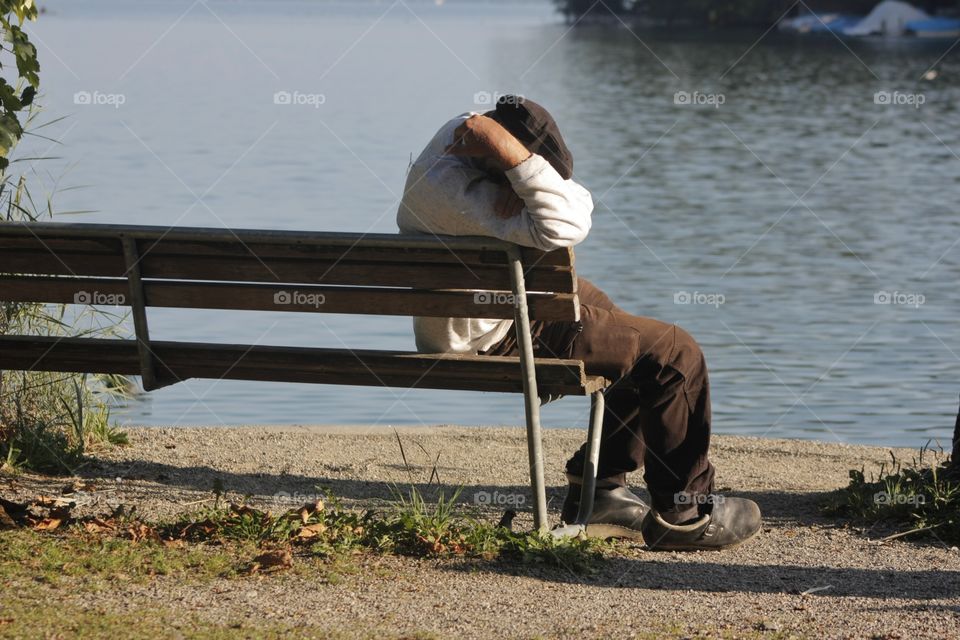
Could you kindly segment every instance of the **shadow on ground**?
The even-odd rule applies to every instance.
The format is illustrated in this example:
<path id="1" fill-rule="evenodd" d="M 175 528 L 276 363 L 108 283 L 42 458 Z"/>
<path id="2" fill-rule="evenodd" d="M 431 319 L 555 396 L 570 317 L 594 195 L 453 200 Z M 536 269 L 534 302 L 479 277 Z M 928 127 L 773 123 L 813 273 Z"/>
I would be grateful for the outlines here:
<path id="1" fill-rule="evenodd" d="M 594 572 L 585 575 L 566 568 L 478 561 L 442 563 L 443 570 L 475 572 L 479 570 L 506 575 L 523 575 L 550 582 L 589 585 L 613 589 L 632 588 L 718 593 L 735 592 L 797 594 L 809 592 L 812 596 L 930 599 L 960 597 L 960 571 L 944 569 L 907 570 L 878 568 L 822 566 L 829 558 L 811 558 L 810 566 L 760 562 L 748 547 L 723 553 L 723 559 L 710 553 L 690 554 L 659 553 L 642 550 L 640 545 L 625 547 L 625 553 L 608 557 Z M 144 498 L 170 499 L 165 487 L 211 494 L 216 483 L 228 492 L 248 495 L 253 502 L 269 502 L 277 496 L 310 496 L 327 489 L 347 503 L 392 498 L 394 489 L 407 490 L 408 482 L 396 486 L 386 481 L 276 473 L 236 473 L 205 466 L 182 467 L 146 460 L 111 461 L 94 459 L 79 474 L 88 479 L 124 479 L 130 493 L 140 492 Z M 734 492 L 760 503 L 768 528 L 782 528 L 805 526 L 828 527 L 836 522 L 820 515 L 818 506 L 827 492 L 768 491 Z M 524 495 L 530 504 L 528 485 L 487 485 L 475 484 L 461 487 L 460 501 L 470 504 L 479 492 Z M 565 494 L 566 486 L 552 486 L 547 489 L 551 508 L 557 512 Z M 428 497 L 435 495 L 438 485 L 415 481 L 414 485 Z M 413 467 L 411 476 L 425 480 L 430 474 L 429 467 Z M 63 485 L 63 478 L 43 478 L 44 484 Z M 442 487 L 448 497 L 457 487 L 446 485 Z M 496 518 L 496 509 L 484 509 Z M 441 481 L 444 477 L 444 468 L 440 468 Z"/>
<path id="2" fill-rule="evenodd" d="M 147 460 L 117 462 L 94 459 L 79 473 L 85 477 L 122 478 L 126 481 L 148 481 L 200 492 L 212 492 L 216 482 L 227 492 L 248 495 L 255 499 L 268 500 L 277 495 L 313 495 L 328 489 L 337 497 L 346 501 L 356 501 L 393 498 L 395 488 L 404 491 L 411 485 L 408 481 L 394 485 L 386 481 L 268 473 L 240 473 L 224 471 L 208 466 L 183 467 Z M 765 520 L 772 523 L 805 525 L 828 524 L 832 521 L 819 515 L 818 506 L 827 493 L 771 491 L 750 492 L 734 491 L 730 493 L 755 500 L 762 508 Z M 495 491 L 502 495 L 524 496 L 528 506 L 532 502 L 529 485 L 455 485 L 443 483 L 446 497 L 459 488 L 461 502 L 481 504 L 474 496 Z M 436 491 L 436 485 L 426 481 L 430 476 L 431 468 L 412 466 L 411 477 L 421 480 L 412 484 L 427 496 Z M 550 509 L 559 510 L 566 493 L 566 486 L 551 486 L 546 489 Z M 631 487 L 644 498 L 649 499 L 644 488 Z M 444 479 L 444 468 L 437 470 L 442 484 Z M 638 474 L 634 474 L 633 483 L 642 482 Z"/>
<path id="3" fill-rule="evenodd" d="M 731 592 L 799 594 L 807 592 L 812 596 L 917 599 L 923 600 L 952 598 L 960 595 L 960 571 L 940 570 L 903 570 L 791 565 L 787 564 L 744 564 L 710 561 L 711 553 L 690 554 L 679 560 L 674 554 L 647 552 L 640 558 L 611 557 L 604 561 L 601 570 L 594 574 L 582 575 L 562 567 L 524 571 L 522 567 L 510 566 L 500 563 L 488 563 L 485 568 L 494 573 L 530 575 L 542 580 L 568 584 L 580 583 L 585 585 L 615 589 L 641 589 L 721 593 Z M 476 567 L 453 565 L 444 568 L 451 571 L 476 571 Z"/>

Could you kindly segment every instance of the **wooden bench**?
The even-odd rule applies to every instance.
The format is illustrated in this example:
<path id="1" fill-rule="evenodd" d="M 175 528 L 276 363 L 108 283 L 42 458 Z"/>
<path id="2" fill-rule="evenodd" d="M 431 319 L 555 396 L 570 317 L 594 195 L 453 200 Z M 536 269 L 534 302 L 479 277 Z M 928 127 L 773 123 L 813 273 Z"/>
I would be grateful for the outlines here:
<path id="1" fill-rule="evenodd" d="M 591 396 L 590 443 L 579 524 L 585 523 L 592 507 L 606 379 L 586 375 L 582 361 L 533 357 L 530 320 L 578 320 L 579 311 L 572 249 L 544 252 L 488 238 L 381 234 L 364 234 L 51 223 L 0 223 L 0 301 L 45 303 L 118 304 L 131 307 L 136 340 L 0 335 L 0 369 L 139 375 L 146 391 L 192 378 L 228 379 L 524 393 L 535 526 L 543 531 L 547 525 L 539 410 L 542 396 L 575 395 Z M 147 311 L 150 307 L 446 317 L 514 318 L 520 357 L 509 357 L 391 351 L 154 341 L 149 335 Z"/>

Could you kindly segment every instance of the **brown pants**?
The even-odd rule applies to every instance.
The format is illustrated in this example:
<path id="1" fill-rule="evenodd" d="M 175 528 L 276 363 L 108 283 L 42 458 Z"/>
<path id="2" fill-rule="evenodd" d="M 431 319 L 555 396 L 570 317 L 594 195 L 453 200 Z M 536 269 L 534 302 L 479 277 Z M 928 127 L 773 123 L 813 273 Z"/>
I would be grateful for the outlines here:
<path id="1" fill-rule="evenodd" d="M 655 509 L 662 512 L 689 510 L 689 503 L 676 500 L 677 493 L 706 494 L 713 490 L 714 469 L 708 460 L 711 418 L 708 375 L 704 356 L 694 339 L 678 326 L 629 314 L 615 305 L 606 294 L 581 277 L 577 284 L 582 313 L 580 323 L 561 321 L 535 321 L 531 323 L 535 356 L 572 358 L 584 361 L 587 374 L 603 376 L 617 382 L 606 390 L 598 476 L 625 485 L 625 474 L 644 466 L 644 475 Z M 516 336 L 511 333 L 483 355 L 517 355 Z M 567 472 L 581 475 L 586 448 L 585 443 L 566 464 Z"/>

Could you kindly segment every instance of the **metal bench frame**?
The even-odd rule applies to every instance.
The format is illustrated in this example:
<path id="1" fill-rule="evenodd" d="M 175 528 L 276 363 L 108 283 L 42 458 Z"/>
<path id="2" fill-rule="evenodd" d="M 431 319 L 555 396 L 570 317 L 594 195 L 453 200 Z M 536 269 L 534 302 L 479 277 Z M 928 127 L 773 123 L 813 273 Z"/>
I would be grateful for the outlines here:
<path id="1" fill-rule="evenodd" d="M 513 299 L 513 318 L 518 347 L 524 399 L 528 458 L 534 503 L 534 528 L 547 531 L 547 506 L 544 477 L 540 410 L 541 404 L 531 330 L 524 253 L 530 250 L 492 238 L 362 234 L 323 234 L 303 232 L 187 228 L 169 228 L 123 225 L 44 223 L 0 223 L 0 274 L 10 274 L 0 278 L 0 300 L 18 302 L 56 303 L 69 301 L 52 289 L 72 279 L 36 275 L 13 257 L 17 248 L 34 239 L 56 257 L 43 239 L 57 238 L 60 242 L 109 237 L 119 241 L 122 249 L 127 291 L 134 324 L 138 362 L 137 370 L 145 390 L 150 391 L 181 380 L 167 376 L 158 370 L 155 351 L 159 344 L 151 341 L 147 319 L 147 301 L 138 242 L 171 236 L 178 241 L 233 243 L 245 244 L 243 238 L 269 243 L 309 242 L 313 238 L 346 246 L 344 255 L 361 242 L 364 248 L 405 249 L 447 249 L 455 255 L 457 251 L 492 251 L 506 253 Z M 583 532 L 593 507 L 604 407 L 604 390 L 610 382 L 596 376 L 589 376 L 578 392 L 592 398 L 580 508 L 576 521 L 554 530 L 554 535 L 576 535 Z M 45 344 L 30 336 L 0 336 L 0 369 L 65 370 L 78 366 L 75 360 L 70 364 L 45 364 L 44 358 L 55 343 L 34 361 L 34 356 Z M 59 276 L 77 275 L 61 260 L 66 272 L 58 268 L 36 271 Z M 570 250 L 570 272 L 573 276 L 574 308 L 578 314 L 572 254 Z M 89 362 L 90 373 L 109 373 L 115 371 L 97 371 L 97 362 Z M 2 366 L 4 359 L 15 366 Z M 123 341 L 111 340 L 101 342 L 118 343 Z"/>

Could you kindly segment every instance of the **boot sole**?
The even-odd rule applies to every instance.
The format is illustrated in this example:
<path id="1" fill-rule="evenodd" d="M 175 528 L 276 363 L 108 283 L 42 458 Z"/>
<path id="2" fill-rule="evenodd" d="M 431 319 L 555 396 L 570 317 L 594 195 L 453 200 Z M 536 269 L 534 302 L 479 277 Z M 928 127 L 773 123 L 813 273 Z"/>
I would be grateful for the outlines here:
<path id="1" fill-rule="evenodd" d="M 591 523 L 586 526 L 586 535 L 591 538 L 609 539 L 614 538 L 626 539 L 643 541 L 642 531 L 619 525 L 598 523 Z"/>
<path id="2" fill-rule="evenodd" d="M 726 545 L 720 546 L 688 545 L 646 546 L 650 551 L 719 551 L 733 549 L 756 537 L 762 528 L 762 524 L 758 529 L 745 538 Z"/>

